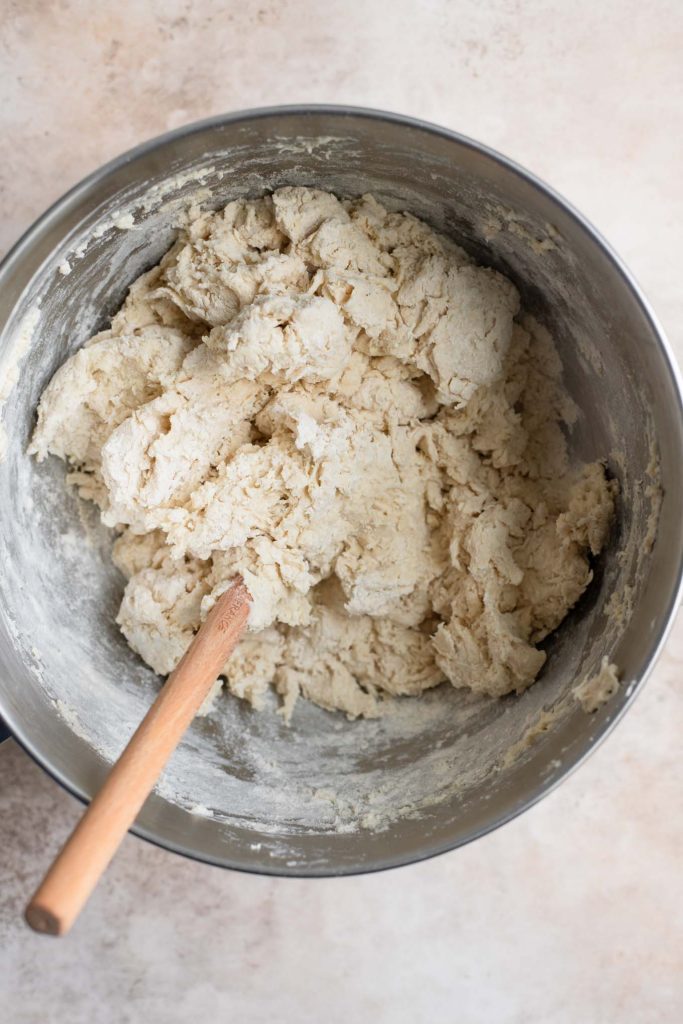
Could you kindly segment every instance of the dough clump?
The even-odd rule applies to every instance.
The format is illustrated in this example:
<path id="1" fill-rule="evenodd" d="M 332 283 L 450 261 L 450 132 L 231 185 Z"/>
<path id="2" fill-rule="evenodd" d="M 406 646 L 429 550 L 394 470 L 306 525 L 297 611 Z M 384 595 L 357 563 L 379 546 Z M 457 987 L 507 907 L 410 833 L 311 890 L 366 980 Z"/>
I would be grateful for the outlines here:
<path id="1" fill-rule="evenodd" d="M 70 462 L 69 481 L 100 507 L 103 521 L 118 532 L 112 557 L 128 579 L 117 620 L 129 644 L 159 674 L 172 671 L 213 602 L 239 573 L 253 596 L 248 634 L 224 668 L 228 690 L 259 708 L 271 684 L 279 692 L 288 719 L 299 696 L 351 716 L 375 716 L 387 696 L 416 695 L 445 681 L 494 697 L 525 690 L 537 676 L 546 658 L 537 645 L 558 626 L 592 580 L 590 558 L 603 549 L 613 514 L 615 487 L 600 464 L 569 465 L 565 434 L 577 413 L 561 384 L 561 364 L 547 331 L 520 313 L 518 292 L 506 277 L 475 264 L 463 250 L 409 214 L 389 212 L 369 195 L 348 202 L 314 189 L 288 186 L 260 199 L 233 201 L 220 211 L 196 214 L 158 266 L 136 280 L 110 328 L 95 336 L 59 369 L 42 396 L 31 450 L 40 460 L 50 452 Z"/>

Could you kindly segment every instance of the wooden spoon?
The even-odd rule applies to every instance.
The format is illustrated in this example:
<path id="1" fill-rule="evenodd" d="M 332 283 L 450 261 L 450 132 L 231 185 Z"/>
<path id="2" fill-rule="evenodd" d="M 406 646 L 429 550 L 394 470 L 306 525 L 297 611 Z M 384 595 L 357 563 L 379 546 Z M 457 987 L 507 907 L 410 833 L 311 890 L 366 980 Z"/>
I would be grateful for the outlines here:
<path id="1" fill-rule="evenodd" d="M 174 671 L 169 676 L 158 696 L 49 870 L 27 907 L 26 920 L 35 931 L 62 936 L 69 930 L 112 858 L 170 757 L 204 700 L 245 628 L 251 599 L 243 580 L 239 579 L 218 600 Z"/>

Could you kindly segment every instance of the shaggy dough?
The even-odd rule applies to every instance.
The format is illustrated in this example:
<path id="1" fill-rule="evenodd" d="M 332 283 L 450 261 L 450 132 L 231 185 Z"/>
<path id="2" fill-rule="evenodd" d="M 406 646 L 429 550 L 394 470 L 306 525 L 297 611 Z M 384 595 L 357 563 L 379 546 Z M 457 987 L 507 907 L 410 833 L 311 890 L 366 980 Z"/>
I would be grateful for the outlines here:
<path id="1" fill-rule="evenodd" d="M 58 371 L 43 395 L 31 450 L 40 458 L 51 452 L 71 463 L 70 481 L 101 507 L 103 521 L 118 531 L 113 558 L 128 579 L 117 621 L 132 648 L 162 675 L 174 667 L 214 600 L 241 573 L 253 597 L 250 631 L 224 669 L 229 690 L 258 707 L 271 683 L 283 697 L 288 718 L 299 695 L 352 716 L 374 716 L 387 695 L 417 695 L 443 681 L 496 697 L 528 688 L 546 660 L 536 645 L 555 629 L 592 580 L 589 557 L 602 550 L 613 513 L 614 489 L 599 463 L 569 467 L 564 430 L 577 413 L 561 386 L 561 365 L 548 333 L 519 312 L 519 295 L 507 278 L 474 264 L 461 249 L 410 215 L 388 212 L 370 196 L 343 202 L 323 191 L 291 187 L 194 218 L 160 265 L 138 279 L 109 329 L 94 337 Z"/>

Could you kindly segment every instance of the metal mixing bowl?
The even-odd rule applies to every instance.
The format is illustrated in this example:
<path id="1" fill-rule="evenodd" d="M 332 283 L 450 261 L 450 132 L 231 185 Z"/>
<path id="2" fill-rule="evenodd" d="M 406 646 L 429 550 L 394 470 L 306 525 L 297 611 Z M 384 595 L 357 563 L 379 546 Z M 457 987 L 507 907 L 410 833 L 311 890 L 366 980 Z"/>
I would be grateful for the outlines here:
<path id="1" fill-rule="evenodd" d="M 235 699 L 223 697 L 214 713 L 194 724 L 139 818 L 135 832 L 177 852 L 229 867 L 286 875 L 346 874 L 403 864 L 458 846 L 510 819 L 549 791 L 587 755 L 631 702 L 664 642 L 677 601 L 682 563 L 683 423 L 680 382 L 663 334 L 628 271 L 589 224 L 549 188 L 502 156 L 451 132 L 402 117 L 357 109 L 316 107 L 261 110 L 212 119 L 163 136 L 126 154 L 86 179 L 43 216 L 14 248 L 0 270 L 0 355 L 5 371 L 21 357 L 19 379 L 4 407 L 8 451 L 0 469 L 2 579 L 0 583 L 0 712 L 19 742 L 60 782 L 79 797 L 90 798 L 149 703 L 160 682 L 127 647 L 113 622 L 123 583 L 108 558 L 109 537 L 64 487 L 64 465 L 54 458 L 39 466 L 25 454 L 40 394 L 56 368 L 117 310 L 130 283 L 171 245 L 179 211 L 193 197 L 213 206 L 289 183 L 315 185 L 345 196 L 370 191 L 392 208 L 411 211 L 514 280 L 526 306 L 550 328 L 559 345 L 568 387 L 583 412 L 571 436 L 571 449 L 583 458 L 605 458 L 621 486 L 617 524 L 589 591 L 548 644 L 548 662 L 539 681 L 522 697 L 490 702 L 444 685 L 419 700 L 401 699 L 380 721 L 353 723 L 301 702 L 288 730 L 273 710 L 257 715 Z M 597 669 L 604 654 L 618 665 L 624 682 L 617 696 L 591 717 L 569 696 L 577 681 Z M 656 459 L 664 493 L 656 540 L 650 550 L 646 537 L 656 518 Z"/>

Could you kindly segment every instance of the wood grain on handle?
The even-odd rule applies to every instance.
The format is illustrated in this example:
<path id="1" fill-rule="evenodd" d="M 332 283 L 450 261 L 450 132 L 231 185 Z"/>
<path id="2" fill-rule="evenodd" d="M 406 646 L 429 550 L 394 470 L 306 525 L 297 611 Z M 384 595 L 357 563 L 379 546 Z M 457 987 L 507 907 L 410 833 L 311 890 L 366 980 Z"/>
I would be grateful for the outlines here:
<path id="1" fill-rule="evenodd" d="M 177 667 L 168 678 L 157 698 L 63 848 L 27 907 L 25 920 L 36 931 L 57 935 L 67 932 L 95 887 L 184 733 L 197 712 L 244 630 L 249 612 L 250 595 L 240 579 L 219 598 Z"/>

